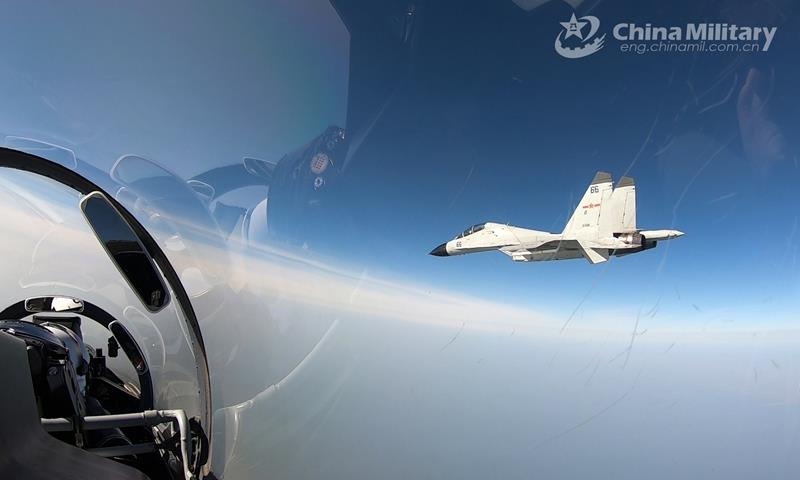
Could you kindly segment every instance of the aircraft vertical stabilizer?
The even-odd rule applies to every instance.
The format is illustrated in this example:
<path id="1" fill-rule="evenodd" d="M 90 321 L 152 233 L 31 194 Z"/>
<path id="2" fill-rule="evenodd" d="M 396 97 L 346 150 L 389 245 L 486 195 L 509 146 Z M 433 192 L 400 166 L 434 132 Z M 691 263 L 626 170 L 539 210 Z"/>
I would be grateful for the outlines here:
<path id="1" fill-rule="evenodd" d="M 592 182 L 586 191 L 575 211 L 564 228 L 563 235 L 575 238 L 595 239 L 599 237 L 599 223 L 602 205 L 610 196 L 612 192 L 612 178 L 610 174 L 606 172 L 597 172 Z"/>
<path id="2" fill-rule="evenodd" d="M 600 219 L 600 237 L 609 237 L 616 233 L 636 231 L 636 195 L 634 178 L 628 177 L 622 177 L 602 208 Z"/>

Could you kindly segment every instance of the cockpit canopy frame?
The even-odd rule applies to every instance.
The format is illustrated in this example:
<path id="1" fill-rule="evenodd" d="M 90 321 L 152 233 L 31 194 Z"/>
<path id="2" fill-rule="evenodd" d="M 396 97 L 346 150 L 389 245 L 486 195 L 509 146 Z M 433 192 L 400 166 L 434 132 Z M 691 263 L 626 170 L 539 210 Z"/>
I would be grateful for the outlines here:
<path id="1" fill-rule="evenodd" d="M 471 234 L 476 233 L 482 230 L 486 227 L 486 222 L 478 224 L 477 224 L 470 227 L 465 230 L 460 234 L 455 238 L 462 238 Z"/>

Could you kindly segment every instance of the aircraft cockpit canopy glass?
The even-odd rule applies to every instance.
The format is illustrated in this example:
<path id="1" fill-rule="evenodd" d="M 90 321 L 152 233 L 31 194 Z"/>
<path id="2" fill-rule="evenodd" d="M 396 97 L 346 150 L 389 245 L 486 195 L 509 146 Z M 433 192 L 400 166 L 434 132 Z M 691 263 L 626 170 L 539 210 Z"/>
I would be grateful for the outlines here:
<path id="1" fill-rule="evenodd" d="M 148 0 L 107 3 L 78 11 L 69 2 L 22 2 L 3 11 L 0 65 L 0 148 L 37 157 L 92 182 L 132 226 L 151 235 L 139 246 L 99 198 L 85 203 L 94 225 L 82 214 L 80 200 L 91 193 L 21 169 L 0 169 L 0 295 L 9 304 L 32 298 L 75 298 L 109 312 L 139 345 L 152 383 L 155 408 L 182 408 L 203 420 L 211 449 L 207 470 L 219 478 L 642 478 L 800 478 L 800 215 L 794 210 L 800 178 L 800 1 L 767 0 L 652 0 L 270 0 L 176 4 Z M 198 357 L 208 360 L 209 402 L 198 401 Z M 86 342 L 109 353 L 107 328 Z M 118 370 L 126 383 L 138 383 L 136 369 Z M 196 322 L 182 321 L 183 303 L 191 307 Z M 48 317 L 82 312 L 35 312 Z"/>
<path id="2" fill-rule="evenodd" d="M 15 253 L 4 256 L 0 293 L 0 331 L 6 321 L 69 325 L 70 335 L 80 339 L 80 346 L 71 349 L 84 356 L 73 361 L 79 380 L 95 378 L 97 386 L 104 382 L 101 372 L 109 371 L 115 387 L 128 392 L 124 399 L 111 400 L 100 394 L 107 407 L 124 409 L 131 405 L 162 409 L 181 408 L 191 417 L 204 418 L 203 398 L 198 394 L 206 390 L 205 381 L 198 372 L 203 361 L 196 342 L 191 339 L 189 318 L 162 270 L 156 265 L 137 234 L 101 192 L 78 192 L 72 179 L 65 180 L 55 173 L 64 167 L 42 168 L 48 176 L 13 168 L 0 167 L 0 233 L 3 248 Z M 2 149 L 0 153 L 0 163 L 20 165 L 29 161 Z M 77 403 L 92 402 L 90 388 L 75 393 L 84 395 Z"/>
<path id="3" fill-rule="evenodd" d="M 460 234 L 459 234 L 457 238 L 462 238 L 466 236 L 480 231 L 484 229 L 486 224 L 484 223 L 480 223 L 482 224 L 477 224 L 472 226 L 465 230 Z"/>

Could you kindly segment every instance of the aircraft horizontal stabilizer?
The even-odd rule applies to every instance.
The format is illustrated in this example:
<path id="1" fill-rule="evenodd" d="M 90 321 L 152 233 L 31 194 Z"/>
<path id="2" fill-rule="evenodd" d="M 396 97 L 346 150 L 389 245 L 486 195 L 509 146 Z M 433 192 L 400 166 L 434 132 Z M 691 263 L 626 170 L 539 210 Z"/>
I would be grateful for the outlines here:
<path id="1" fill-rule="evenodd" d="M 595 249 L 590 246 L 588 242 L 578 241 L 578 243 L 584 256 L 590 263 L 595 264 L 605 262 L 608 260 L 608 250 L 604 249 L 600 250 Z"/>

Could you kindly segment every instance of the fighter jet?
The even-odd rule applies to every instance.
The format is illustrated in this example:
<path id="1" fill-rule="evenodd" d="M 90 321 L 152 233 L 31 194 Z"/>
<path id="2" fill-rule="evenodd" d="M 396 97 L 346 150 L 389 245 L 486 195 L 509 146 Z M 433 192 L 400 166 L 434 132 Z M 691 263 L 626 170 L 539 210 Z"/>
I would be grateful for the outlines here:
<path id="1" fill-rule="evenodd" d="M 507 255 L 515 262 L 526 262 L 573 259 L 582 257 L 594 264 L 606 262 L 612 256 L 623 256 L 655 248 L 658 241 L 670 240 L 685 235 L 681 231 L 669 229 L 651 230 L 639 230 L 636 221 L 636 192 L 633 178 L 623 176 L 613 189 L 611 175 L 606 172 L 598 172 L 587 189 L 578 206 L 560 234 L 522 228 L 505 224 L 486 222 L 469 227 L 455 238 L 434 248 L 429 254 L 436 256 L 452 256 L 494 250 L 498 250 Z"/>

